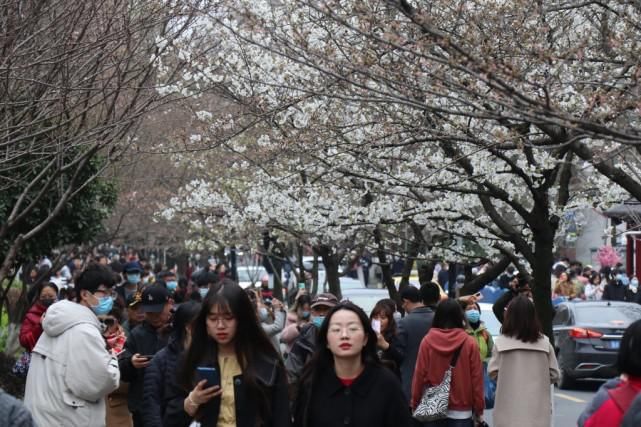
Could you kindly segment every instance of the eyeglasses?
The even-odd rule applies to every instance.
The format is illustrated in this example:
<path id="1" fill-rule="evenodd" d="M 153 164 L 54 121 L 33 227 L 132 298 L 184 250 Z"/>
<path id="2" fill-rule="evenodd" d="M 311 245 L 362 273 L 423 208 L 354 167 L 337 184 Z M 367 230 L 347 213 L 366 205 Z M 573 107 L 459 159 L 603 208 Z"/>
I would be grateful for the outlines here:
<path id="1" fill-rule="evenodd" d="M 345 327 L 345 328 L 337 326 L 330 326 L 328 330 L 328 333 L 332 335 L 341 335 L 344 331 L 346 332 L 348 336 L 352 336 L 358 333 L 363 331 L 363 328 L 359 326 L 353 325 L 352 325 Z"/>
<path id="2" fill-rule="evenodd" d="M 236 319 L 233 315 L 223 315 L 221 316 L 209 316 L 208 319 L 210 321 L 216 325 L 220 322 L 224 325 L 227 325 Z"/>
<path id="3" fill-rule="evenodd" d="M 103 296 L 108 296 L 115 300 L 118 298 L 118 293 L 115 291 L 108 289 L 98 289 L 92 294 L 101 293 L 105 295 Z"/>

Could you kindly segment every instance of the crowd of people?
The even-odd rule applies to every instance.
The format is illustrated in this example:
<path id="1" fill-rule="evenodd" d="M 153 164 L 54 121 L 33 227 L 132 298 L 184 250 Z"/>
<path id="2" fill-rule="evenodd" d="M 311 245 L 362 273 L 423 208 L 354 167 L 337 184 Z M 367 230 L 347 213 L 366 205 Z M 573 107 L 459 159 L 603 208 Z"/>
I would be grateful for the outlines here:
<path id="1" fill-rule="evenodd" d="M 99 259 L 77 266 L 63 293 L 54 281 L 39 281 L 30 291 L 33 302 L 22 324 L 19 340 L 25 351 L 14 372 L 26 376 L 24 407 L 0 393 L 0 405 L 15 406 L 13 426 L 248 427 L 320 427 L 340 425 L 362 427 L 484 427 L 484 410 L 493 409 L 493 426 L 551 426 L 551 386 L 560 378 L 554 348 L 540 326 L 527 277 L 517 273 L 508 281 L 509 290 L 494 305 L 493 310 L 502 325 L 501 336 L 493 338 L 483 323 L 477 295 L 446 299 L 436 281 L 400 290 L 400 307 L 393 299 L 381 299 L 369 314 L 349 301 L 340 301 L 330 293 L 311 295 L 301 288 L 289 308 L 272 294 L 266 283 L 245 290 L 227 276 L 224 263 L 198 275 L 194 283 L 181 279 L 173 269 L 152 272 L 133 256 L 119 270 Z M 578 423 L 584 427 L 641 425 L 641 342 L 641 320 L 626 329 L 619 356 L 620 377 L 605 384 Z M 585 285 L 580 292 L 572 283 L 576 270 L 559 271 L 555 289 L 579 297 L 592 294 Z"/>

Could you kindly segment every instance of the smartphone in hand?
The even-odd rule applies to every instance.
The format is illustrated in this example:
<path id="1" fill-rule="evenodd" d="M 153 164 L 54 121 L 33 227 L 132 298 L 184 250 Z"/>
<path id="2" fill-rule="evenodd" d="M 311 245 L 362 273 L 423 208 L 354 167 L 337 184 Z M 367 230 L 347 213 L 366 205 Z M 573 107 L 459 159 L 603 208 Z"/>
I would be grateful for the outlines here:
<path id="1" fill-rule="evenodd" d="M 205 388 L 209 388 L 215 386 L 220 386 L 220 376 L 219 372 L 216 368 L 212 367 L 196 367 L 198 382 L 204 379 L 207 381 Z"/>

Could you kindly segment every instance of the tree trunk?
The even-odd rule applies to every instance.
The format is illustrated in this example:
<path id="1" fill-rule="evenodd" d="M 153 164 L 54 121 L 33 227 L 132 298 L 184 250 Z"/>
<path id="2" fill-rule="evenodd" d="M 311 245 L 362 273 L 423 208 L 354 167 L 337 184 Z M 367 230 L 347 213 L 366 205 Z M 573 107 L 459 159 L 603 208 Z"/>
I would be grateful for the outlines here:
<path id="1" fill-rule="evenodd" d="M 312 273 L 312 288 L 311 295 L 313 296 L 317 294 L 319 290 L 318 266 L 318 253 L 316 249 L 314 247 L 313 252 Z"/>
<path id="2" fill-rule="evenodd" d="M 554 345 L 554 339 L 552 331 L 552 320 L 554 316 L 554 310 L 551 300 L 552 295 L 551 288 L 551 270 L 554 262 L 553 249 L 553 233 L 540 233 L 535 235 L 535 259 L 529 261 L 532 267 L 532 280 L 530 284 L 533 292 L 534 301 L 539 319 L 544 332 L 549 338 L 551 343 Z"/>
<path id="3" fill-rule="evenodd" d="M 391 299 L 395 301 L 398 307 L 402 306 L 399 293 L 396 288 L 392 274 L 391 266 L 387 259 L 387 255 L 384 249 L 379 226 L 374 231 L 375 242 L 377 246 L 377 255 L 382 272 L 383 282 L 389 293 Z"/>
<path id="4" fill-rule="evenodd" d="M 460 292 L 462 296 L 475 294 L 481 290 L 486 284 L 491 282 L 497 278 L 509 265 L 511 261 L 510 257 L 505 256 L 498 261 L 498 262 L 494 264 L 482 274 L 477 276 L 466 282 Z"/>
<path id="5" fill-rule="evenodd" d="M 332 248 L 326 245 L 321 245 L 319 248 L 319 253 L 323 261 L 325 269 L 326 277 L 329 287 L 329 292 L 336 296 L 340 300 L 342 297 L 340 287 L 340 278 L 338 270 L 339 268 L 339 261 Z"/>

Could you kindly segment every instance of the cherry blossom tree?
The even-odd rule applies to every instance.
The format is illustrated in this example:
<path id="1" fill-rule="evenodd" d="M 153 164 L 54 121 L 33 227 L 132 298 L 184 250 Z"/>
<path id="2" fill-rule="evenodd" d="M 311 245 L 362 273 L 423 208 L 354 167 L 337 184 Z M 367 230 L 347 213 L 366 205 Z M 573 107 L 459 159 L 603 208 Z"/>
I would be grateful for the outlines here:
<path id="1" fill-rule="evenodd" d="M 171 89 L 181 94 L 192 87 L 208 88 L 235 108 L 229 115 L 199 114 L 209 122 L 209 130 L 198 137 L 224 144 L 244 160 L 231 165 L 231 176 L 244 176 L 243 193 L 231 202 L 228 192 L 203 191 L 201 203 L 188 198 L 193 207 L 217 212 L 208 224 L 225 222 L 235 230 L 246 230 L 249 224 L 280 229 L 305 241 L 337 247 L 348 241 L 353 245 L 371 243 L 375 231 L 411 222 L 424 229 L 426 256 L 509 259 L 523 269 L 531 267 L 535 300 L 548 335 L 551 329 L 550 277 L 555 241 L 564 212 L 588 206 L 605 206 L 638 187 L 638 163 L 623 175 L 611 152 L 621 153 L 638 143 L 638 59 L 634 48 L 639 32 L 639 8 L 617 0 L 603 3 L 513 2 L 431 2 L 429 6 L 401 0 L 349 2 L 300 0 L 284 4 L 265 1 L 220 2 L 201 20 L 218 49 L 206 58 L 197 54 L 197 46 L 180 40 L 173 44 L 178 56 L 204 58 L 183 81 Z M 206 176 L 198 187 L 208 186 Z M 241 173 L 251 165 L 251 175 Z"/>

